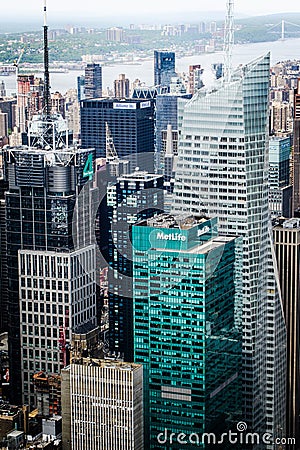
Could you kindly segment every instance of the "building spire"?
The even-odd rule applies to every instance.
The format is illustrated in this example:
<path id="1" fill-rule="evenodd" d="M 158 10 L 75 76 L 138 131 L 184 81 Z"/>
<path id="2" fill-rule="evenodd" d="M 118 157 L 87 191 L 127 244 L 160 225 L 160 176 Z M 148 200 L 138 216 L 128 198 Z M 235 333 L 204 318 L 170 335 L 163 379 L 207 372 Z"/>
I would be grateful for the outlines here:
<path id="1" fill-rule="evenodd" d="M 47 14 L 47 4 L 46 0 L 44 0 L 44 27 L 43 25 L 44 33 L 44 109 L 46 117 L 49 118 L 51 113 L 50 102 L 50 89 L 49 66 L 49 58 L 48 41 L 48 37 Z"/>
<path id="2" fill-rule="evenodd" d="M 224 69 L 223 73 L 224 77 L 224 82 L 230 82 L 232 73 L 232 53 L 234 42 L 234 0 L 227 0 L 227 10 L 225 23 L 224 38 Z"/>

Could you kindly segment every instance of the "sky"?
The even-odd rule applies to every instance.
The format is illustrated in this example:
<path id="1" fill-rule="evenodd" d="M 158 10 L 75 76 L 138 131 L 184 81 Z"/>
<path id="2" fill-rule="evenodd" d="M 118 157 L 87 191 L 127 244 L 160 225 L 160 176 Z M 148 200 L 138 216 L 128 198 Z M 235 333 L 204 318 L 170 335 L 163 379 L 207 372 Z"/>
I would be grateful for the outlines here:
<path id="1" fill-rule="evenodd" d="M 224 11 L 226 6 L 226 0 L 214 0 L 210 2 L 203 0 L 149 0 L 151 1 L 132 0 L 47 0 L 47 5 L 50 22 L 52 18 L 59 16 L 68 22 L 68 17 L 75 17 L 94 18 L 97 16 L 104 18 L 114 16 L 116 24 L 118 21 L 118 17 L 131 16 L 131 22 L 135 23 L 135 17 L 140 17 L 149 13 L 164 14 L 168 12 L 177 13 L 190 12 Z M 285 12 L 300 12 L 300 7 L 299 0 L 290 0 L 287 2 L 280 0 L 253 0 L 249 1 L 241 0 L 235 0 L 235 11 L 237 15 L 255 15 Z M 5 17 L 12 18 L 19 22 L 24 18 L 30 17 L 34 21 L 38 20 L 43 9 L 43 4 L 44 0 L 11 0 L 5 4 L 9 5 L 1 9 L 2 21 Z"/>

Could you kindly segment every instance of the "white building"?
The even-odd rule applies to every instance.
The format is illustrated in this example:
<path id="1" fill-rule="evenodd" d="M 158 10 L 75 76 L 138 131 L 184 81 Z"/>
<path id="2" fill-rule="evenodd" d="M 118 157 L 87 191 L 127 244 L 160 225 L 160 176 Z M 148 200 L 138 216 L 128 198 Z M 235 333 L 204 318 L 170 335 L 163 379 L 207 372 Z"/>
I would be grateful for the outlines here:
<path id="1" fill-rule="evenodd" d="M 21 301 L 20 316 L 21 328 L 22 388 L 24 404 L 36 405 L 32 382 L 32 374 L 41 371 L 48 373 L 58 374 L 66 364 L 67 358 L 67 349 L 71 342 L 72 334 L 79 327 L 85 324 L 96 327 L 96 250 L 94 244 L 75 251 L 64 252 L 19 250 L 20 297 Z"/>
<path id="2" fill-rule="evenodd" d="M 114 361 L 81 358 L 77 360 L 73 359 L 71 365 L 62 370 L 62 405 L 63 427 L 63 450 L 143 450 L 143 370 L 142 365 L 137 364 Z"/>
<path id="3" fill-rule="evenodd" d="M 203 211 L 210 217 L 218 216 L 220 233 L 227 235 L 240 235 L 244 237 L 243 252 L 243 369 L 244 409 L 241 418 L 253 432 L 268 432 L 275 436 L 278 429 L 285 429 L 285 409 L 286 331 L 275 260 L 269 229 L 268 190 L 268 98 L 270 63 L 270 56 L 266 55 L 236 70 L 233 74 L 230 82 L 225 82 L 220 79 L 211 90 L 202 89 L 196 93 L 192 99 L 179 110 L 179 125 L 180 135 L 174 193 L 174 211 L 192 212 Z"/>

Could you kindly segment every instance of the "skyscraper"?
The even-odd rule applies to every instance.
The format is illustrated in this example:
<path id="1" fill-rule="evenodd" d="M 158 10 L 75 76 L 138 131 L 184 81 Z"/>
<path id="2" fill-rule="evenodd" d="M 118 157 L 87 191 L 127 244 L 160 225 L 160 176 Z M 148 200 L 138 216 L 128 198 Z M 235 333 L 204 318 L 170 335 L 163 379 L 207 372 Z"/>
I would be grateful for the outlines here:
<path id="1" fill-rule="evenodd" d="M 3 176 L 2 163 L 2 159 L 0 162 L 0 328 L 1 332 L 8 331 L 8 289 L 7 280 L 8 276 L 7 271 L 7 231 L 6 227 L 5 206 L 5 198 L 4 193 L 7 188 L 7 184 Z"/>
<path id="2" fill-rule="evenodd" d="M 203 87 L 203 83 L 202 79 L 203 69 L 201 69 L 201 65 L 197 64 L 199 65 L 191 65 L 190 64 L 189 69 L 188 92 L 193 95 L 196 91 L 198 89 L 202 87 Z"/>
<path id="3" fill-rule="evenodd" d="M 181 132 L 178 153 L 178 159 L 174 190 L 175 194 L 174 211 L 196 212 L 204 211 L 211 217 L 218 216 L 221 234 L 228 235 L 235 234 L 243 236 L 243 386 L 244 409 L 243 418 L 251 429 L 258 432 L 266 430 L 274 435 L 279 428 L 285 429 L 285 395 L 286 331 L 278 283 L 278 278 L 269 229 L 268 192 L 268 150 L 267 139 L 268 111 L 268 97 L 270 57 L 266 55 L 236 70 L 225 81 L 220 80 L 213 90 L 200 90 L 183 108 L 178 115 L 183 118 L 179 126 Z M 228 77 L 228 66 L 225 71 Z"/>
<path id="4" fill-rule="evenodd" d="M 114 94 L 115 98 L 121 99 L 122 98 L 129 98 L 130 94 L 129 89 L 129 79 L 127 78 L 125 78 L 125 74 L 120 74 L 118 79 L 116 80 L 114 80 Z"/>
<path id="5" fill-rule="evenodd" d="M 120 159 L 124 159 L 129 155 L 131 155 L 132 166 L 130 170 L 134 170 L 137 166 L 146 171 L 153 172 L 154 160 L 154 100 L 150 99 L 148 100 L 130 99 L 122 100 L 101 98 L 103 99 L 85 100 L 81 102 L 81 138 L 83 148 L 95 148 L 97 157 L 106 157 L 106 124 L 108 125 L 114 142 L 115 147 Z"/>
<path id="6" fill-rule="evenodd" d="M 171 125 L 173 130 L 178 133 L 178 103 L 180 99 L 184 99 L 189 100 L 192 96 L 189 94 L 172 94 L 158 94 L 156 98 L 156 149 L 157 153 L 162 156 L 163 150 L 163 132 L 167 131 L 167 126 Z"/>
<path id="7" fill-rule="evenodd" d="M 300 80 L 299 78 L 297 87 L 294 93 L 294 106 L 293 113 L 294 111 L 293 121 L 294 125 L 293 142 L 294 149 L 293 150 L 293 212 L 298 216 L 300 213 Z"/>
<path id="8" fill-rule="evenodd" d="M 99 64 L 91 63 L 86 66 L 85 70 L 84 85 L 84 94 L 86 99 L 98 98 L 102 97 L 102 68 Z"/>
<path id="9" fill-rule="evenodd" d="M 133 361 L 133 314 L 132 291 L 132 248 L 130 240 L 130 228 L 137 221 L 143 218 L 151 217 L 163 211 L 163 176 L 150 173 L 138 171 L 118 177 L 116 183 L 108 183 L 107 192 L 108 218 L 112 228 L 109 232 L 109 261 L 108 284 L 109 326 L 109 350 L 124 358 L 125 361 Z"/>
<path id="10" fill-rule="evenodd" d="M 300 437 L 300 354 L 299 347 L 300 325 L 300 301 L 299 297 L 300 289 L 300 219 L 290 219 L 277 224 L 273 229 L 274 241 L 274 246 L 276 254 L 279 274 L 279 279 L 282 293 L 283 305 L 287 329 L 287 376 L 286 380 L 287 386 L 286 419 L 287 424 L 286 431 L 286 436 L 295 437 L 298 444 Z M 297 447 L 291 446 L 292 450 Z"/>
<path id="11" fill-rule="evenodd" d="M 292 186 L 290 182 L 290 170 L 291 148 L 291 141 L 290 137 L 281 138 L 279 137 L 271 137 L 269 144 L 270 151 L 269 154 L 269 207 L 271 215 L 271 218 L 282 217 L 288 218 L 292 216 Z"/>
<path id="12" fill-rule="evenodd" d="M 132 364 L 115 361 L 93 359 L 73 358 L 72 363 L 62 371 L 62 404 L 63 426 L 63 450 L 97 450 L 101 449 L 144 450 L 143 433 L 143 367 L 139 364 Z"/>
<path id="13" fill-rule="evenodd" d="M 159 86 L 157 85 L 169 87 L 171 82 L 171 78 L 177 76 L 175 69 L 175 53 L 166 51 L 154 51 L 154 86 Z"/>
<path id="14" fill-rule="evenodd" d="M 144 381 L 146 444 L 148 449 L 183 449 L 175 436 L 181 433 L 188 437 L 192 432 L 200 436 L 206 432 L 223 433 L 229 425 L 225 417 L 232 419 L 241 412 L 241 363 L 242 359 L 241 310 L 238 276 L 241 238 L 218 236 L 216 219 L 209 220 L 202 216 L 172 215 L 162 214 L 134 225 L 132 230 L 133 254 L 134 341 L 134 361 L 144 364 Z M 195 440 L 189 442 L 187 437 L 184 448 L 193 449 L 197 447 Z M 169 436 L 174 433 L 172 442 Z"/>
<path id="15" fill-rule="evenodd" d="M 65 363 L 66 346 L 70 341 L 72 331 L 82 324 L 96 326 L 96 282 L 95 249 L 92 232 L 91 219 L 95 191 L 88 186 L 83 189 L 93 170 L 94 151 L 70 148 L 55 150 L 24 147 L 6 148 L 4 152 L 5 175 L 9 187 L 5 193 L 7 232 L 9 354 L 11 374 L 11 401 L 18 405 L 22 402 L 21 391 L 23 387 L 23 401 L 34 405 L 33 386 L 31 382 L 33 373 L 40 370 L 57 373 Z"/>

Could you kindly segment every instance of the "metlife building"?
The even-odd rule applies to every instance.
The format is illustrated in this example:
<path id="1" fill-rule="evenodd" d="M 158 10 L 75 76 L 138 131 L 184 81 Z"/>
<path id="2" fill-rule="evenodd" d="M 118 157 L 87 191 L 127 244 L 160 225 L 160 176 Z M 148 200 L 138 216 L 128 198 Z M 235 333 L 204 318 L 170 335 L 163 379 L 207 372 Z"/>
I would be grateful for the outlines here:
<path id="1" fill-rule="evenodd" d="M 217 219 L 184 215 L 176 216 L 162 214 L 140 222 L 132 227 L 133 261 L 134 341 L 134 361 L 144 365 L 145 443 L 148 449 L 168 448 L 160 445 L 159 436 L 163 433 L 183 433 L 187 435 L 192 432 L 201 434 L 213 431 L 219 433 L 226 432 L 231 423 L 223 418 L 238 418 L 241 410 L 241 343 L 240 262 L 241 238 L 218 236 Z M 171 449 L 181 449 L 181 445 L 173 440 Z M 186 449 L 196 448 L 187 444 Z"/>
<path id="2" fill-rule="evenodd" d="M 129 158 L 132 163 L 131 170 L 135 170 L 136 166 L 153 174 L 154 165 L 154 99 L 126 99 L 98 98 L 100 99 L 83 100 L 81 103 L 81 139 L 83 148 L 95 148 L 97 157 L 106 157 L 106 124 L 107 122 L 117 154 L 120 159 Z"/>

